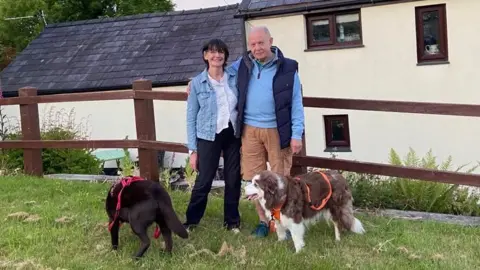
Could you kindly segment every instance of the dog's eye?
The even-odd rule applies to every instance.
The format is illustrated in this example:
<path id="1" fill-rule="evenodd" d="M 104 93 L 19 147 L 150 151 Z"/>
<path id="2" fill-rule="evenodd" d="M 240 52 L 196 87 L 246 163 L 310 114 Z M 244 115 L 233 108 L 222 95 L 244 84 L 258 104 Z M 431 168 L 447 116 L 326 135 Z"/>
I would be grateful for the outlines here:
<path id="1" fill-rule="evenodd" d="M 254 183 L 254 187 L 258 187 L 257 183 Z"/>

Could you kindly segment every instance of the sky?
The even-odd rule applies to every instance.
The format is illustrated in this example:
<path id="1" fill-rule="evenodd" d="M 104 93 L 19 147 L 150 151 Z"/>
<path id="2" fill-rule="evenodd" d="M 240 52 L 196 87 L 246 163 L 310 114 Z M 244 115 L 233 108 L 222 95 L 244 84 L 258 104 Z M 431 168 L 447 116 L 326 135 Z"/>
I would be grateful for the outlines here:
<path id="1" fill-rule="evenodd" d="M 197 9 L 201 8 L 214 7 L 233 4 L 241 2 L 241 0 L 173 0 L 173 1 L 176 5 L 176 10 L 180 10 Z"/>

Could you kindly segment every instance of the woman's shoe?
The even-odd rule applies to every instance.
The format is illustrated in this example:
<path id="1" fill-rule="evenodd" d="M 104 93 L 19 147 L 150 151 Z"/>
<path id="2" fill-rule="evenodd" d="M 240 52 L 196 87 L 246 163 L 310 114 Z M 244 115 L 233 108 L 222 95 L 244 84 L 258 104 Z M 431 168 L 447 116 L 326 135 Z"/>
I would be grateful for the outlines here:
<path id="1" fill-rule="evenodd" d="M 189 224 L 185 223 L 183 224 L 184 228 L 188 231 L 186 232 L 190 232 L 194 230 L 197 226 L 197 224 Z"/>
<path id="2" fill-rule="evenodd" d="M 227 231 L 231 231 L 236 234 L 239 233 L 240 233 L 239 225 L 235 224 L 231 224 L 226 226 Z"/>

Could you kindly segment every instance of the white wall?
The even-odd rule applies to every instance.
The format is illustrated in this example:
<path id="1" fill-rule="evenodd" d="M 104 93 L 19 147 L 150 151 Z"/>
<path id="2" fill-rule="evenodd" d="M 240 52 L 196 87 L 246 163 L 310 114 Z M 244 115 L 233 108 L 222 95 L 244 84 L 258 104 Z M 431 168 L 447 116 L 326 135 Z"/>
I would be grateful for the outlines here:
<path id="1" fill-rule="evenodd" d="M 71 102 L 51 104 L 39 104 L 40 125 L 43 125 L 48 118 L 55 121 L 56 117 L 48 117 L 48 113 L 52 108 L 54 113 L 61 111 L 68 113 L 73 109 L 75 113 L 75 123 L 87 128 L 92 140 L 111 139 L 123 139 L 127 136 L 131 139 L 136 139 L 135 115 L 134 112 L 133 100 L 120 100 L 116 101 L 95 101 L 79 103 L 80 102 Z M 156 132 L 158 141 L 186 143 L 186 102 L 182 101 L 160 101 L 154 100 Z M 165 165 L 171 166 L 173 157 L 173 166 L 184 166 L 187 155 L 180 153 L 166 153 Z M 10 118 L 13 123 L 20 119 L 18 105 L 12 106 L 4 106 L 4 113 Z M 180 87 L 156 88 L 153 90 L 178 91 L 185 91 L 185 85 Z M 137 159 L 137 149 L 131 149 L 132 158 Z M 115 162 L 107 162 L 105 167 L 116 167 Z"/>
<path id="2" fill-rule="evenodd" d="M 480 30 L 480 19 L 475 12 L 480 9 L 480 1 L 464 0 L 426 0 L 363 8 L 361 14 L 364 48 L 304 52 L 306 45 L 305 21 L 302 15 L 289 16 L 251 20 L 246 23 L 247 29 L 251 25 L 266 25 L 272 33 L 275 45 L 279 46 L 285 55 L 298 61 L 305 96 L 431 102 L 478 104 L 480 100 L 480 77 L 477 73 L 480 56 L 477 52 L 480 40 L 476 33 Z M 331 155 L 324 152 L 325 146 L 323 114 L 349 114 L 352 153 L 337 153 L 339 158 L 376 162 L 388 162 L 389 149 L 393 148 L 404 155 L 411 146 L 422 155 L 431 148 L 441 161 L 451 154 L 456 165 L 480 160 L 480 145 L 475 143 L 480 134 L 480 118 L 339 110 L 317 109 L 306 108 L 306 133 L 307 155 L 327 156 Z M 450 65 L 417 66 L 415 22 L 415 6 L 436 4 L 445 2 L 447 6 L 448 40 Z"/>

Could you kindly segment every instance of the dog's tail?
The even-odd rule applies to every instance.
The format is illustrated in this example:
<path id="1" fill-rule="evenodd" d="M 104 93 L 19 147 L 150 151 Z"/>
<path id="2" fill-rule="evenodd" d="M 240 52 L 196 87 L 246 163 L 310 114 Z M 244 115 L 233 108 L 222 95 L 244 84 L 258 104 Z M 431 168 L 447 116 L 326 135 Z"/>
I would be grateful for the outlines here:
<path id="1" fill-rule="evenodd" d="M 359 234 L 364 234 L 366 232 L 361 221 L 355 217 L 354 216 L 354 221 L 350 229 L 353 232 Z"/>
<path id="2" fill-rule="evenodd" d="M 361 221 L 354 216 L 353 206 L 353 202 L 351 196 L 350 197 L 350 198 L 347 197 L 345 204 L 339 209 L 340 213 L 341 221 L 344 228 L 358 234 L 362 234 L 366 232 Z"/>
<path id="3" fill-rule="evenodd" d="M 152 196 L 156 201 L 158 206 L 158 210 L 161 214 L 168 228 L 176 234 L 182 238 L 187 239 L 189 234 L 179 219 L 174 209 L 169 193 L 165 190 L 161 184 L 157 183 L 156 182 L 152 190 Z"/>
<path id="4" fill-rule="evenodd" d="M 176 234 L 182 238 L 187 239 L 188 237 L 188 233 L 187 231 L 179 219 L 177 215 L 174 210 L 170 200 L 167 201 L 163 200 L 157 200 L 159 205 L 159 209 L 163 216 L 167 226 L 171 230 Z"/>

